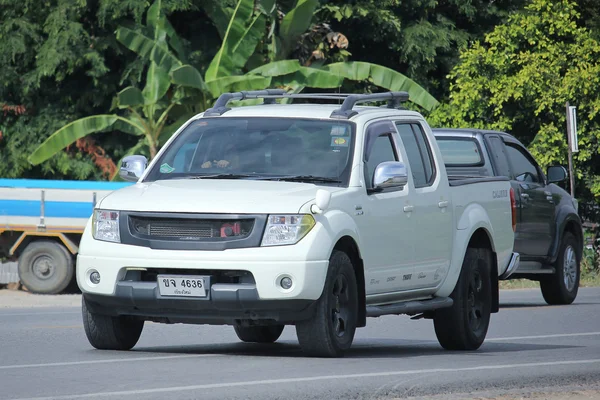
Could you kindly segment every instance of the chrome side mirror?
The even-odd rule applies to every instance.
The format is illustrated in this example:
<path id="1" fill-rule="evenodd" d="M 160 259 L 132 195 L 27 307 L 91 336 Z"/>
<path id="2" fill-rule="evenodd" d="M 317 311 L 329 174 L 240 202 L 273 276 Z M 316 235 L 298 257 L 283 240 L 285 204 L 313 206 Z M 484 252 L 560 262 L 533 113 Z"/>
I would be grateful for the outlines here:
<path id="1" fill-rule="evenodd" d="M 381 162 L 376 168 L 373 180 L 373 190 L 379 191 L 384 189 L 395 188 L 402 189 L 408 182 L 408 173 L 405 164 L 401 162 L 392 161 L 390 162 Z"/>
<path id="2" fill-rule="evenodd" d="M 122 179 L 133 182 L 138 180 L 144 172 L 147 166 L 148 162 L 146 157 L 141 155 L 131 155 L 133 156 L 128 156 L 123 159 L 120 167 L 119 174 Z"/>
<path id="3" fill-rule="evenodd" d="M 549 166 L 547 172 L 547 177 L 548 183 L 555 183 L 564 181 L 567 177 L 567 173 L 566 169 L 562 166 Z"/>

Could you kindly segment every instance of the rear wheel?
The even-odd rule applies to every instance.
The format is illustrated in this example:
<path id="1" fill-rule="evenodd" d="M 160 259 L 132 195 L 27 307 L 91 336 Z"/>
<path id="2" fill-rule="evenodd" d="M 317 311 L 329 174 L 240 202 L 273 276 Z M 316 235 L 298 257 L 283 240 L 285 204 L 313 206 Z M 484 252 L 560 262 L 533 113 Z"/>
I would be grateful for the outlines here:
<path id="1" fill-rule="evenodd" d="M 356 329 L 358 310 L 358 292 L 355 274 L 352 262 L 346 253 L 339 251 L 334 251 L 330 259 L 326 282 L 321 296 L 317 303 L 315 313 L 310 320 L 296 322 L 296 331 L 301 348 L 307 355 L 322 357 L 335 357 L 342 356 L 344 351 L 351 347 Z"/>
<path id="2" fill-rule="evenodd" d="M 452 307 L 436 310 L 434 317 L 434 324 L 436 335 L 441 346 L 449 350 L 476 350 L 481 346 L 486 336 L 491 316 L 492 297 L 491 270 L 491 253 L 488 249 L 468 248 L 464 259 L 460 276 L 456 286 L 451 296 L 454 302 Z"/>
<path id="3" fill-rule="evenodd" d="M 547 277 L 540 281 L 540 285 L 543 297 L 548 304 L 555 305 L 562 305 L 571 304 L 577 296 L 580 278 L 580 258 L 576 250 L 578 243 L 574 235 L 567 231 L 563 236 L 557 260 L 554 265 L 555 269 L 555 273 L 551 276 Z"/>
<path id="4" fill-rule="evenodd" d="M 84 298 L 82 300 L 82 313 L 84 329 L 89 342 L 94 348 L 105 350 L 129 350 L 135 346 L 141 335 L 145 321 L 129 316 L 121 316 L 115 317 L 97 314 L 90 311 Z"/>
<path id="5" fill-rule="evenodd" d="M 284 325 L 251 326 L 246 326 L 234 325 L 234 329 L 239 339 L 245 342 L 262 343 L 274 343 L 280 336 L 284 329 Z"/>
<path id="6" fill-rule="evenodd" d="M 49 294 L 56 294 L 62 292 L 69 284 L 73 278 L 74 272 L 73 258 L 66 248 L 62 245 L 52 241 L 45 240 L 31 242 L 19 256 L 18 263 L 19 277 L 23 285 L 32 293 Z"/>

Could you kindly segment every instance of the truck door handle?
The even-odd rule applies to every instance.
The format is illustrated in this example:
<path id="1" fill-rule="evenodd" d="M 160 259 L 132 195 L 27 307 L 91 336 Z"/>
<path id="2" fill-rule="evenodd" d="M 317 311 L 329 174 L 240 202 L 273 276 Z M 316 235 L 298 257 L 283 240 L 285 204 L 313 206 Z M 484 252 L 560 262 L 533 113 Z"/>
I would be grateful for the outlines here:
<path id="1" fill-rule="evenodd" d="M 448 206 L 449 202 L 447 201 L 442 201 L 438 203 L 438 207 L 441 208 L 446 208 Z"/>
<path id="2" fill-rule="evenodd" d="M 412 212 L 414 208 L 414 206 L 410 205 L 408 205 L 403 207 L 404 212 Z"/>

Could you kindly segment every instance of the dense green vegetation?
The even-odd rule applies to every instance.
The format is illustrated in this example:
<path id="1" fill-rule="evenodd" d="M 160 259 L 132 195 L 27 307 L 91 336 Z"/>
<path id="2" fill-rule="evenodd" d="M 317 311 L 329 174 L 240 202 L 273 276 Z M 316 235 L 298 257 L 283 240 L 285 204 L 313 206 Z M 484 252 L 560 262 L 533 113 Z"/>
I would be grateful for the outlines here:
<path id="1" fill-rule="evenodd" d="M 110 179 L 123 155 L 138 151 L 151 157 L 186 116 L 207 108 L 222 91 L 281 86 L 290 90 L 337 90 L 348 91 L 409 90 L 414 103 L 408 105 L 422 111 L 436 126 L 472 126 L 502 129 L 519 137 L 544 165 L 566 162 L 564 101 L 578 107 L 580 151 L 576 156 L 577 194 L 583 201 L 597 200 L 600 195 L 600 163 L 598 155 L 600 91 L 600 11 L 595 0 L 354 0 L 163 0 L 157 3 L 144 0 L 0 0 L 0 178 Z"/>

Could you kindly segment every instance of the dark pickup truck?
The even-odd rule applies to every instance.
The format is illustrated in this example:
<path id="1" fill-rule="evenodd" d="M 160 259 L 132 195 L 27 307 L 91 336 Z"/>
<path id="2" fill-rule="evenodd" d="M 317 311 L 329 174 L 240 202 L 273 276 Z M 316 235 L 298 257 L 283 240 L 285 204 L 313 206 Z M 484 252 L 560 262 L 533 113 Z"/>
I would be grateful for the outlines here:
<path id="1" fill-rule="evenodd" d="M 499 279 L 527 279 L 539 281 L 543 297 L 548 304 L 571 304 L 577 296 L 580 276 L 580 265 L 583 249 L 583 236 L 582 223 L 578 214 L 578 202 L 571 195 L 556 184 L 567 179 L 567 170 L 561 166 L 550 166 L 545 174 L 527 149 L 513 136 L 503 132 L 469 129 L 455 129 L 439 128 L 433 130 L 445 162 L 448 175 L 456 177 L 489 176 L 507 176 L 511 181 L 517 208 L 517 215 L 514 251 L 520 254 L 520 261 L 514 271 L 509 271 Z"/>

